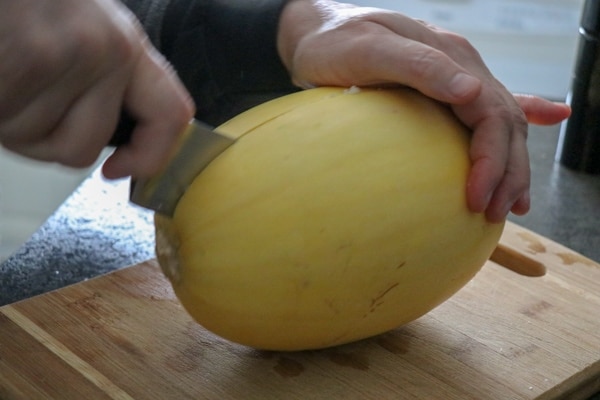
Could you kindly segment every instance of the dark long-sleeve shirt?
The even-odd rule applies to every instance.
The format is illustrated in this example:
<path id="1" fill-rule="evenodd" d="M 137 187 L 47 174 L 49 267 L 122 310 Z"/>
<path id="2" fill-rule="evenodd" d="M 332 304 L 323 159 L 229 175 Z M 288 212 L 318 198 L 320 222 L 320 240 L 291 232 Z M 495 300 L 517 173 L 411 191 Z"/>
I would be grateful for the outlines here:
<path id="1" fill-rule="evenodd" d="M 124 4 L 135 13 L 154 45 L 171 63 L 196 102 L 197 118 L 214 125 L 218 125 L 235 115 L 261 102 L 297 90 L 279 57 L 276 46 L 276 39 L 280 13 L 287 0 L 123 0 Z"/>

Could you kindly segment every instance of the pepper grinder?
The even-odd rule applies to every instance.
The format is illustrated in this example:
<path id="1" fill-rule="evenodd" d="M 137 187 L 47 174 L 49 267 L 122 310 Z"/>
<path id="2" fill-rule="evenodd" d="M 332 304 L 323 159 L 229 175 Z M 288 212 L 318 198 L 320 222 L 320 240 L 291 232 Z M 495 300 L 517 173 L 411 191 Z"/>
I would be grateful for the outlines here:
<path id="1" fill-rule="evenodd" d="M 576 62 L 570 91 L 567 97 L 567 102 L 572 108 L 572 115 L 562 124 L 556 157 L 561 164 L 571 169 L 593 174 L 600 174 L 600 0 L 585 0 L 579 31 L 579 41 Z"/>

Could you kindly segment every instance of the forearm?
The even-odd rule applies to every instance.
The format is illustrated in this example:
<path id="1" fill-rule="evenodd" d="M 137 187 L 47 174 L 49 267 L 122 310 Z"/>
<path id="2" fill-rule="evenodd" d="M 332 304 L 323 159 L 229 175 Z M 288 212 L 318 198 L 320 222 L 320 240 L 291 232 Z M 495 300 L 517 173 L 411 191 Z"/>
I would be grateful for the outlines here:
<path id="1" fill-rule="evenodd" d="M 294 57 L 299 43 L 313 32 L 316 32 L 329 16 L 328 2 L 320 0 L 290 0 L 284 8 L 281 15 L 277 40 L 277 46 L 278 52 L 283 63 L 290 73 L 293 73 Z"/>

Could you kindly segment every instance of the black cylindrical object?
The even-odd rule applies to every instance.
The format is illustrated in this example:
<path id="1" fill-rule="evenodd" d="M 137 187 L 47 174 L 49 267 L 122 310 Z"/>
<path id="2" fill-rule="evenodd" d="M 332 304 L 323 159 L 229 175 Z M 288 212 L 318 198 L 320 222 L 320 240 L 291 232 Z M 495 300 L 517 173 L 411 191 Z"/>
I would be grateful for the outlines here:
<path id="1" fill-rule="evenodd" d="M 567 101 L 571 105 L 572 113 L 569 119 L 562 124 L 557 153 L 557 158 L 563 166 L 576 170 L 596 174 L 600 173 L 600 0 L 585 0 L 579 32 L 579 43 L 573 79 Z"/>

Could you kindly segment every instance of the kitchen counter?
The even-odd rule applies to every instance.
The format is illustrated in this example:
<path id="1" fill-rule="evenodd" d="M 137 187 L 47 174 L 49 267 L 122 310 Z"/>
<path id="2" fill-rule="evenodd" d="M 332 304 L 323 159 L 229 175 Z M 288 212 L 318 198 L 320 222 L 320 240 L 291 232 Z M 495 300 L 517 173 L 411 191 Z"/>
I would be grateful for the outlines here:
<path id="1" fill-rule="evenodd" d="M 128 180 L 107 182 L 103 179 L 99 170 L 95 170 L 30 239 L 15 254 L 0 265 L 1 288 L 0 305 L 7 304 L 116 270 L 154 257 L 154 240 L 152 213 L 128 203 Z M 532 167 L 532 210 L 527 216 L 521 217 L 510 216 L 510 220 L 562 244 L 596 261 L 600 261 L 600 176 L 586 175 L 569 170 L 553 162 L 558 135 L 558 126 L 548 128 L 532 127 L 529 138 Z M 591 399 L 600 400 L 600 393 Z"/>
<path id="2" fill-rule="evenodd" d="M 152 258 L 154 254 L 154 235 L 151 213 L 128 203 L 128 180 L 110 182 L 103 179 L 97 169 L 16 253 L 0 265 L 1 288 L 0 305 L 10 303 L 71 284 Z M 524 217 L 510 216 L 510 220 L 564 245 L 596 261 L 600 261 L 600 175 L 587 175 L 569 170 L 554 162 L 559 126 L 548 127 L 531 127 L 529 141 L 532 169 L 532 210 Z"/>

